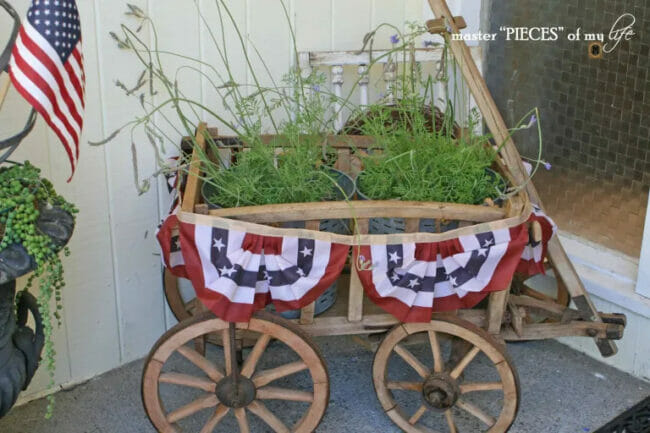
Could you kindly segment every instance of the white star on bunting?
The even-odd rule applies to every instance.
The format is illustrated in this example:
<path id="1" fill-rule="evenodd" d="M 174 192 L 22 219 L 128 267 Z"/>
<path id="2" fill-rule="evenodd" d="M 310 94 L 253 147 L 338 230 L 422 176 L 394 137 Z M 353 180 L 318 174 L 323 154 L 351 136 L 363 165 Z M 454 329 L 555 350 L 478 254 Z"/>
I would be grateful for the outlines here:
<path id="1" fill-rule="evenodd" d="M 398 262 L 401 258 L 396 251 L 392 251 L 394 252 L 389 253 L 390 259 L 389 257 L 389 261 L 394 262 L 396 265 Z"/>
<path id="2" fill-rule="evenodd" d="M 214 239 L 213 242 L 213 247 L 218 249 L 219 253 L 221 250 L 225 245 L 222 241 L 222 239 L 220 238 L 218 239 Z"/>
<path id="3" fill-rule="evenodd" d="M 234 266 L 229 268 L 224 266 L 220 269 L 219 270 L 222 276 L 225 275 L 229 277 L 235 272 Z"/>
<path id="4" fill-rule="evenodd" d="M 413 288 L 419 285 L 421 285 L 420 284 L 417 278 L 410 280 L 408 286 L 411 288 Z"/>

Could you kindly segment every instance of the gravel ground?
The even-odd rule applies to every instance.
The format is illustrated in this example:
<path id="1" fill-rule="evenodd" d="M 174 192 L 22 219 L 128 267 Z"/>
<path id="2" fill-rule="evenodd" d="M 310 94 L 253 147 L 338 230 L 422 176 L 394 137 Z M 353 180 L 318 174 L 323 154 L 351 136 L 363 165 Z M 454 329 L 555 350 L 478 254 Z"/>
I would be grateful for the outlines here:
<path id="1" fill-rule="evenodd" d="M 618 414 L 650 394 L 650 384 L 599 362 L 554 341 L 508 344 L 508 350 L 518 370 L 522 398 L 517 419 L 510 431 L 525 433 L 569 433 L 592 432 Z M 112 371 L 74 388 L 57 393 L 55 414 L 50 421 L 43 419 L 46 402 L 41 399 L 15 409 L 0 422 L 0 433 L 137 433 L 154 432 L 142 408 L 140 396 L 140 378 L 143 361 L 138 361 Z M 327 361 L 331 384 L 329 406 L 317 432 L 394 432 L 399 431 L 384 413 L 375 395 L 371 375 L 373 354 L 354 342 L 351 337 L 328 337 L 316 339 Z M 269 401 L 268 407 L 287 417 L 301 413 L 301 404 Z M 191 397 L 176 388 L 161 392 L 171 408 L 187 403 Z M 284 348 L 271 346 L 264 356 L 271 363 L 286 362 L 288 356 Z M 217 431 L 232 432 L 237 430 L 232 416 L 228 415 Z M 480 377 L 490 366 L 478 359 L 471 364 Z M 411 346 L 411 350 L 419 357 L 429 356 L 425 347 Z M 434 427 L 436 418 L 429 411 L 421 421 Z M 185 425 L 186 431 L 194 432 L 200 429 L 199 423 Z M 299 375 L 292 378 L 294 385 L 299 385 L 307 379 Z M 483 401 L 485 409 L 495 404 L 494 397 Z M 457 423 L 469 422 L 457 413 Z M 262 425 L 251 431 L 268 431 Z M 398 366 L 393 366 L 392 371 L 405 371 Z M 468 423 L 464 431 L 474 431 Z M 249 415 L 249 421 L 254 422 L 253 417 Z"/>

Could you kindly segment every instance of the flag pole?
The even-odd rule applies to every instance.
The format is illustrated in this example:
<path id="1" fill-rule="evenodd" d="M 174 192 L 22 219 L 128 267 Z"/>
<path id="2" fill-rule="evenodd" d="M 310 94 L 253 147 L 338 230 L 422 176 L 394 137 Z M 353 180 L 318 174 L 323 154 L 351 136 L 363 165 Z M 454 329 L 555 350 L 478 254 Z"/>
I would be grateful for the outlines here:
<path id="1" fill-rule="evenodd" d="M 5 74 L 7 75 L 6 79 L 0 86 L 0 109 L 1 111 L 2 107 L 7 95 L 11 84 L 11 80 L 9 74 Z"/>

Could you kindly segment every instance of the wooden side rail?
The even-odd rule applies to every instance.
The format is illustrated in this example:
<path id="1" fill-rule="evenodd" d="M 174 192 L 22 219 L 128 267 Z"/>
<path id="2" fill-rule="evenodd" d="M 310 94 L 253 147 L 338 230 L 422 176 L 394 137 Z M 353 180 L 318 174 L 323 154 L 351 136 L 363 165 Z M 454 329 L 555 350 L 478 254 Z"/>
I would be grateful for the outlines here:
<path id="1" fill-rule="evenodd" d="M 477 222 L 488 222 L 503 219 L 509 216 L 507 209 L 499 207 L 432 202 L 356 200 L 352 202 L 325 202 L 303 203 L 252 206 L 209 210 L 209 215 L 239 219 L 251 222 L 262 223 L 268 223 L 337 218 L 345 219 L 352 218 L 367 218 L 376 217 L 417 219 L 422 218 L 439 218 Z M 201 205 L 197 205 L 196 213 L 198 213 Z"/>

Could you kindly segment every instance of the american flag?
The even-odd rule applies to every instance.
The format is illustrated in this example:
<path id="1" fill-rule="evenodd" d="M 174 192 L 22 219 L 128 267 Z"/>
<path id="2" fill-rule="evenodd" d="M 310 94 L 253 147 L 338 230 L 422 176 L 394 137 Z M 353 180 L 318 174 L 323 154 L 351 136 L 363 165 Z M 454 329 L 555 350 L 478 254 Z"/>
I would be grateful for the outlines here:
<path id="1" fill-rule="evenodd" d="M 59 138 L 66 150 L 73 176 L 79 156 L 79 144 L 83 121 L 85 79 L 81 39 L 81 27 L 78 10 L 74 0 L 33 0 L 16 41 L 10 64 L 10 73 L 13 85 L 18 91 L 41 115 Z"/>

